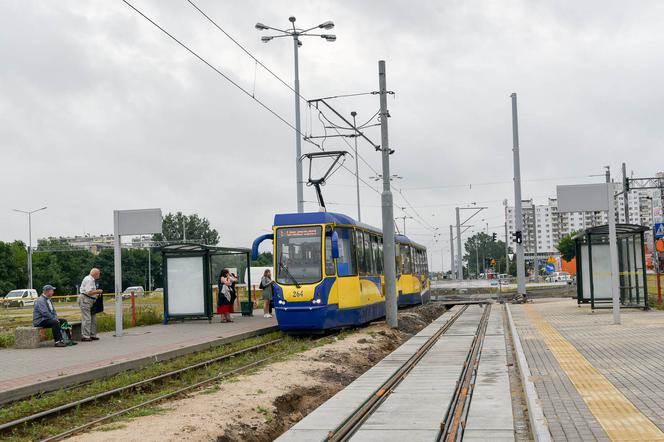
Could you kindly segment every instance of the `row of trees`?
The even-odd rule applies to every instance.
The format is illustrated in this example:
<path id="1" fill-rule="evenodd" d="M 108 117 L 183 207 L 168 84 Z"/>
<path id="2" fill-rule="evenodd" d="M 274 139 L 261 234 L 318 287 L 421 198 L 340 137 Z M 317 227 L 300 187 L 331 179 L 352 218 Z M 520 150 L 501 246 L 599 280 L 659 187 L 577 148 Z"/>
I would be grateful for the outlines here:
<path id="1" fill-rule="evenodd" d="M 58 294 L 74 294 L 81 281 L 93 266 L 101 269 L 100 283 L 103 290 L 111 293 L 114 289 L 114 255 L 112 249 L 103 249 L 96 255 L 87 250 L 70 246 L 63 240 L 54 240 L 40 240 L 33 254 L 33 286 L 38 289 L 47 283 L 56 286 Z M 162 261 L 158 246 L 151 250 L 127 248 L 122 250 L 122 288 L 137 285 L 149 288 L 148 274 L 151 273 L 153 288 L 163 287 Z M 184 239 L 210 245 L 219 244 L 219 233 L 211 228 L 208 220 L 196 214 L 188 215 L 179 212 L 166 214 L 162 226 L 162 233 L 154 235 L 152 240 L 158 243 L 168 241 L 180 241 Z M 0 296 L 12 290 L 27 287 L 28 283 L 27 258 L 27 246 L 21 240 L 12 242 L 0 242 Z M 268 266 L 272 264 L 272 253 L 264 253 L 251 265 L 260 266 Z"/>
<path id="2" fill-rule="evenodd" d="M 488 234 L 482 232 L 474 235 L 468 238 L 465 243 L 465 253 L 463 258 L 467 264 L 464 268 L 464 275 L 477 275 L 480 273 L 486 273 L 486 269 L 493 266 L 498 273 L 507 273 L 516 277 L 516 267 L 515 260 L 511 259 L 509 267 L 506 272 L 505 242 L 498 240 L 494 241 Z M 576 251 L 574 241 L 572 238 L 576 232 L 572 233 L 561 238 L 556 247 L 564 260 L 569 261 L 575 258 Z M 532 265 L 526 264 L 526 275 L 532 269 Z M 510 247 L 508 251 L 509 255 L 513 253 Z M 495 265 L 491 265 L 492 260 L 495 260 Z"/>

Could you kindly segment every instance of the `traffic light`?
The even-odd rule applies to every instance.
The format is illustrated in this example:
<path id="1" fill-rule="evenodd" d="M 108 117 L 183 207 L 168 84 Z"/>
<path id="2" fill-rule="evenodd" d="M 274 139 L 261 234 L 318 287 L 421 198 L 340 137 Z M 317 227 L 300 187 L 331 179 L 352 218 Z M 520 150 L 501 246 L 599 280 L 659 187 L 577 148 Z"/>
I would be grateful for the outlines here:
<path id="1" fill-rule="evenodd" d="M 497 238 L 497 234 L 494 232 L 492 235 L 492 241 L 494 241 L 495 242 Z"/>
<path id="2" fill-rule="evenodd" d="M 630 191 L 630 187 L 629 178 L 625 176 L 623 179 L 623 189 L 625 193 L 628 193 Z M 627 199 L 627 197 L 625 194 L 625 199 Z"/>
<path id="3" fill-rule="evenodd" d="M 514 242 L 518 244 L 521 244 L 522 242 L 522 233 L 521 231 L 517 231 L 512 234 L 512 235 L 514 238 Z"/>

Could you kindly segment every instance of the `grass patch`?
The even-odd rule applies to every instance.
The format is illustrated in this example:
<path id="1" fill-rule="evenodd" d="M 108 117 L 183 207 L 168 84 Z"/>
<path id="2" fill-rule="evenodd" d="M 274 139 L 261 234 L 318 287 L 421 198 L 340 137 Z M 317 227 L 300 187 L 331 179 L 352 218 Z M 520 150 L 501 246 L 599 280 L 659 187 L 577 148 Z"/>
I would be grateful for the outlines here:
<path id="1" fill-rule="evenodd" d="M 22 441 L 43 439 L 107 414 L 123 409 L 176 390 L 183 387 L 241 367 L 242 366 L 269 357 L 274 357 L 270 362 L 287 359 L 298 353 L 333 341 L 336 336 L 329 336 L 316 340 L 286 336 L 277 331 L 261 336 L 247 339 L 168 361 L 156 363 L 139 370 L 125 372 L 81 386 L 46 394 L 4 406 L 0 411 L 0 423 L 6 422 L 45 410 L 96 394 L 133 383 L 154 376 L 279 338 L 284 338 L 281 342 L 253 352 L 233 357 L 219 363 L 211 364 L 206 367 L 184 373 L 177 378 L 171 378 L 83 406 L 78 409 L 63 413 L 56 418 L 43 420 L 38 424 L 24 425 L 1 437 L 8 441 Z M 161 406 L 150 406 L 130 414 L 115 418 L 105 425 L 113 424 L 132 417 L 163 411 Z M 208 394 L 215 392 L 222 388 L 218 383 L 201 391 Z M 225 382 L 236 382 L 236 375 L 223 380 Z M 241 373 L 247 375 L 260 369 L 255 368 Z M 342 336 L 353 332 L 341 332 Z M 272 415 L 266 415 L 266 419 L 272 419 Z"/>

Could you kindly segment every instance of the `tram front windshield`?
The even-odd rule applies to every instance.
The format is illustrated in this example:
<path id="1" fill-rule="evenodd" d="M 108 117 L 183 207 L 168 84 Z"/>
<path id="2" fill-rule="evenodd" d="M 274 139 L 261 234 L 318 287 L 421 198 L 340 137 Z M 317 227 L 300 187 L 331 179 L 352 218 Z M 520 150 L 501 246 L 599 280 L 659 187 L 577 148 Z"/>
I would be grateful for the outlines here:
<path id="1" fill-rule="evenodd" d="M 276 252 L 276 279 L 277 283 L 292 285 L 314 283 L 320 281 L 322 277 L 322 246 L 321 239 L 322 229 L 319 225 L 310 227 L 301 227 L 281 228 L 277 229 Z"/>

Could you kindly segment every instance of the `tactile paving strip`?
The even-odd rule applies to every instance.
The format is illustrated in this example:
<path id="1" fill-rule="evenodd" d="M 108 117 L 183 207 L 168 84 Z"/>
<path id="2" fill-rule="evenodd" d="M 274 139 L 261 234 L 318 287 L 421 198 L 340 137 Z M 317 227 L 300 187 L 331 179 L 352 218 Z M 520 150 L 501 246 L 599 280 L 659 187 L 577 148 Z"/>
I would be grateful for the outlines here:
<path id="1" fill-rule="evenodd" d="M 549 348 L 593 414 L 612 440 L 619 441 L 635 440 L 648 441 L 664 440 L 664 433 L 656 426 L 587 360 L 580 352 L 551 325 L 544 318 L 532 305 L 526 305 L 524 309 L 529 319 L 537 328 Z"/>

